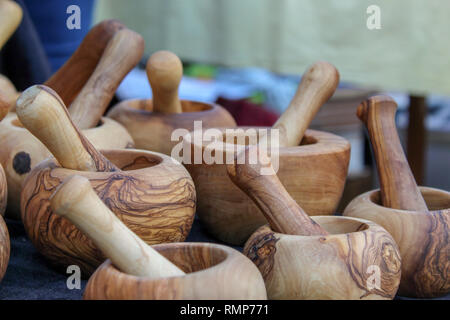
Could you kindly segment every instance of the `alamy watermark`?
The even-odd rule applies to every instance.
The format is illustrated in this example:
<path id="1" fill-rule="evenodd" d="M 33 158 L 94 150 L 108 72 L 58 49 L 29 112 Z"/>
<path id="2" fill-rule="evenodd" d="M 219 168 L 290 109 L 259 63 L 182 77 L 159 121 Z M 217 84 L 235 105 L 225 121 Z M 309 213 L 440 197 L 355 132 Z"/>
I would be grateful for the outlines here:
<path id="1" fill-rule="evenodd" d="M 366 12 L 369 16 L 368 16 L 366 21 L 366 25 L 369 30 L 378 30 L 382 28 L 381 25 L 381 10 L 379 6 L 375 5 L 371 5 L 367 7 Z"/>
<path id="2" fill-rule="evenodd" d="M 278 129 L 264 128 L 235 128 L 219 129 L 215 128 L 203 129 L 202 121 L 194 121 L 194 129 L 191 133 L 186 129 L 180 128 L 173 130 L 171 137 L 171 141 L 178 142 L 172 150 L 171 154 L 172 158 L 184 164 L 232 164 L 236 162 L 239 164 L 255 164 L 260 163 L 262 166 L 260 174 L 265 175 L 269 175 L 277 172 L 279 168 L 279 159 L 280 135 Z M 252 150 L 257 152 L 242 153 L 249 146 L 258 146 Z M 267 166 L 271 163 L 273 170 Z"/>
<path id="3" fill-rule="evenodd" d="M 67 29 L 72 30 L 77 29 L 77 30 L 81 29 L 81 10 L 79 6 L 77 5 L 71 5 L 67 7 L 66 12 L 69 16 L 66 20 L 66 25 Z"/>

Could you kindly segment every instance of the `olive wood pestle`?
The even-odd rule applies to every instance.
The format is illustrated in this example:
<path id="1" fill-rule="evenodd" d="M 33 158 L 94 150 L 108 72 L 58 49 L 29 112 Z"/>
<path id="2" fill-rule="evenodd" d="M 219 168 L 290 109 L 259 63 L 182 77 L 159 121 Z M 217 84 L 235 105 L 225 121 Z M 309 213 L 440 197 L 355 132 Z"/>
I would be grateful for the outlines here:
<path id="1" fill-rule="evenodd" d="M 16 111 L 20 121 L 28 130 L 42 142 L 55 157 L 64 168 L 83 171 L 117 171 L 119 169 L 94 148 L 92 144 L 85 138 L 73 123 L 63 102 L 54 90 L 42 85 L 35 85 L 25 90 L 18 99 L 16 105 Z"/>
<path id="2" fill-rule="evenodd" d="M 280 147 L 298 146 L 303 138 L 305 132 L 315 115 L 323 104 L 333 95 L 339 83 L 339 73 L 335 67 L 328 62 L 319 61 L 312 65 L 303 75 L 301 81 L 293 98 L 290 104 L 277 121 L 272 128 L 280 130 Z"/>
<path id="3" fill-rule="evenodd" d="M 269 159 L 261 159 L 264 153 L 259 153 L 259 146 L 252 146 L 246 148 L 236 156 L 234 164 L 227 165 L 227 171 L 231 180 L 254 201 L 266 218 L 273 231 L 285 234 L 310 236 L 311 235 L 326 235 L 329 233 L 310 218 L 288 193 L 281 183 L 273 169 Z M 243 156 L 247 159 L 258 159 L 257 164 L 248 164 L 248 161 L 238 161 Z M 265 169 L 269 169 L 270 174 L 260 174 L 265 163 Z"/>
<path id="4" fill-rule="evenodd" d="M 23 13 L 21 8 L 16 2 L 8 0 L 2 0 L 0 3 L 0 51 L 3 46 L 8 40 L 15 31 L 19 25 L 22 19 Z"/>
<path id="5" fill-rule="evenodd" d="M 409 166 L 401 145 L 397 132 L 395 122 L 395 116 L 397 105 L 394 100 L 387 96 L 374 96 L 358 105 L 357 115 L 365 125 L 368 131 L 376 162 L 379 175 L 381 199 L 383 205 L 390 208 L 415 211 L 428 211 L 427 206 L 417 185 Z"/>
<path id="6" fill-rule="evenodd" d="M 67 106 L 71 105 L 96 68 L 108 44 L 117 31 L 126 27 L 117 20 L 112 19 L 103 21 L 94 26 L 87 34 L 78 48 L 65 64 L 50 77 L 44 84 L 56 91 Z"/>
<path id="7" fill-rule="evenodd" d="M 183 70 L 182 64 L 179 58 L 174 53 L 167 51 L 157 51 L 147 61 L 146 69 L 149 82 L 151 86 L 153 95 L 153 111 L 163 113 L 181 113 L 182 109 L 178 94 L 178 88 L 182 78 Z"/>
<path id="8" fill-rule="evenodd" d="M 132 68 L 135 67 L 141 58 L 144 50 L 144 40 L 139 34 L 129 29 L 125 28 L 116 32 L 106 47 L 100 60 L 97 66 L 87 82 L 69 108 L 69 112 L 73 121 L 80 130 L 91 128 L 96 126 L 101 118 L 121 81 Z"/>
<path id="9" fill-rule="evenodd" d="M 70 177 L 60 185 L 50 199 L 51 207 L 55 213 L 69 220 L 89 237 L 96 245 L 119 269 L 127 274 L 142 277 L 153 278 L 177 276 L 184 275 L 184 272 L 144 242 L 110 211 L 93 190 L 88 178 L 75 175 Z"/>

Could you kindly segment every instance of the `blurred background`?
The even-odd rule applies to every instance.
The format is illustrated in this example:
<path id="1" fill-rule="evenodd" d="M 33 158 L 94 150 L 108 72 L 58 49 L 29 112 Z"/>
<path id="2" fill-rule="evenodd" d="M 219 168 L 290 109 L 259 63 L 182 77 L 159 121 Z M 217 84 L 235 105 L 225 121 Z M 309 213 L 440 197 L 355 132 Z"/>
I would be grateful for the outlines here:
<path id="1" fill-rule="evenodd" d="M 171 50 L 183 60 L 184 75 L 180 88 L 180 98 L 219 103 L 229 110 L 239 125 L 272 125 L 288 105 L 306 68 L 317 60 L 325 60 L 335 65 L 341 74 L 341 84 L 334 96 L 320 111 L 313 122 L 311 128 L 334 132 L 348 139 L 352 145 L 350 172 L 340 210 L 354 197 L 378 184 L 370 148 L 362 126 L 355 114 L 357 105 L 368 96 L 377 93 L 388 93 L 398 102 L 397 123 L 404 148 L 418 184 L 450 190 L 450 72 L 449 51 L 450 23 L 447 16 L 450 6 L 448 1 L 390 0 L 320 0 L 214 0 L 136 0 L 132 1 L 110 0 L 16 0 L 24 7 L 24 19 L 18 31 L 2 50 L 0 57 L 0 72 L 8 76 L 21 91 L 33 83 L 42 83 L 65 62 L 76 49 L 92 25 L 105 19 L 115 18 L 142 35 L 146 41 L 145 56 L 139 68 L 134 69 L 124 80 L 117 91 L 116 100 L 151 97 L 151 91 L 143 68 L 148 57 L 157 50 Z M 74 4 L 79 5 L 81 16 L 80 29 L 68 29 L 65 25 L 70 13 L 66 12 L 67 7 Z M 27 48 L 18 54 L 16 48 Z"/>

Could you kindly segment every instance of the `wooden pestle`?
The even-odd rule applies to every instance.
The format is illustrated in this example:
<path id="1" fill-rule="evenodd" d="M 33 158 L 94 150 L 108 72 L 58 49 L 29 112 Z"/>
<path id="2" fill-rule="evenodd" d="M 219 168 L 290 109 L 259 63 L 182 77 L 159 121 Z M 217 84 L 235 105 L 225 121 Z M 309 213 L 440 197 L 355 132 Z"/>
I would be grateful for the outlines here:
<path id="1" fill-rule="evenodd" d="M 401 145 L 397 132 L 395 122 L 395 116 L 397 105 L 394 100 L 387 96 L 373 96 L 360 104 L 357 110 L 357 116 L 365 125 L 368 131 L 379 175 L 381 200 L 383 205 L 390 208 L 414 211 L 428 211 L 427 206 L 417 185 L 409 166 Z"/>
<path id="2" fill-rule="evenodd" d="M 65 104 L 70 106 L 94 71 L 106 48 L 109 42 L 116 32 L 126 27 L 117 20 L 105 20 L 92 28 L 84 38 L 80 45 L 74 53 L 59 70 L 54 73 L 44 84 L 56 91 Z"/>
<path id="3" fill-rule="evenodd" d="M 254 201 L 266 218 L 273 231 L 285 234 L 309 236 L 310 235 L 326 235 L 329 233 L 310 218 L 296 202 L 290 196 L 280 181 L 273 169 L 269 159 L 260 159 L 265 155 L 259 152 L 259 146 L 251 146 L 246 148 L 236 156 L 234 164 L 227 165 L 227 171 L 231 180 Z M 273 172 L 262 176 L 261 172 L 263 167 L 262 163 L 266 164 L 265 169 Z M 257 164 L 248 164 L 247 159 L 258 159 Z M 238 161 L 239 158 L 245 156 L 244 161 Z"/>
<path id="4" fill-rule="evenodd" d="M 169 51 L 157 51 L 147 61 L 146 69 L 149 82 L 150 83 L 153 95 L 153 111 L 163 113 L 181 113 L 182 109 L 178 94 L 178 88 L 182 78 L 183 70 L 182 64 L 179 58 L 173 53 Z"/>
<path id="5" fill-rule="evenodd" d="M 23 13 L 21 8 L 16 2 L 8 0 L 2 0 L 0 3 L 0 50 L 7 41 L 15 31 L 19 25 L 22 19 Z"/>
<path id="6" fill-rule="evenodd" d="M 107 257 L 111 259 L 112 263 L 122 271 L 128 274 L 141 277 L 154 278 L 177 276 L 186 274 L 175 265 L 144 242 L 110 211 L 93 190 L 88 178 L 75 175 L 70 177 L 60 185 L 50 199 L 53 212 L 69 220 L 78 228 L 86 234 Z"/>
<path id="7" fill-rule="evenodd" d="M 73 121 L 80 130 L 87 129 L 96 126 L 104 113 L 122 79 L 135 67 L 141 58 L 144 50 L 144 40 L 139 34 L 131 30 L 124 28 L 115 34 L 108 44 L 95 70 L 77 97 L 69 108 L 69 112 Z"/>
<path id="8" fill-rule="evenodd" d="M 297 90 L 290 104 L 272 128 L 280 130 L 280 147 L 291 147 L 299 145 L 307 128 L 319 109 L 334 93 L 339 83 L 339 73 L 335 67 L 329 63 L 320 61 L 314 64 L 304 73 Z"/>
<path id="9" fill-rule="evenodd" d="M 20 121 L 25 127 L 45 145 L 63 167 L 69 169 L 85 171 L 115 171 L 120 170 L 93 147 L 93 146 L 74 125 L 63 102 L 59 97 L 55 91 L 43 85 L 35 85 L 25 90 L 18 99 L 16 105 L 16 111 Z"/>

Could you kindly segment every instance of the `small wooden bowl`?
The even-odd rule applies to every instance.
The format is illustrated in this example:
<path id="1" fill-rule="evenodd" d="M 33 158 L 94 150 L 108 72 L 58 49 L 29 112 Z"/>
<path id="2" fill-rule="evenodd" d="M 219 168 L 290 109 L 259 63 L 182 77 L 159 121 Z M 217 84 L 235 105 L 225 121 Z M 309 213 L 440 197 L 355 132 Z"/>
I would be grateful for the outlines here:
<path id="1" fill-rule="evenodd" d="M 122 299 L 139 300 L 166 299 L 208 300 L 212 299 L 217 300 L 221 299 L 230 300 L 237 299 L 241 300 L 260 299 L 266 299 L 267 297 L 263 279 L 254 264 L 239 252 L 226 246 L 209 243 L 172 243 L 152 246 L 156 250 L 184 271 L 187 275 L 156 279 L 147 279 L 122 273 L 112 265 L 110 260 L 105 261 L 90 278 L 85 290 L 83 298 L 89 300 L 115 300 Z"/>
<path id="2" fill-rule="evenodd" d="M 55 266 L 63 268 L 73 264 L 80 266 L 85 275 L 90 274 L 105 260 L 104 256 L 86 236 L 67 220 L 53 213 L 49 205 L 49 198 L 58 186 L 68 177 L 76 174 L 88 178 L 97 194 L 109 208 L 113 212 L 134 232 L 148 244 L 184 241 L 190 230 L 194 218 L 196 197 L 194 183 L 185 168 L 168 156 L 143 150 L 128 149 L 102 150 L 103 155 L 122 171 L 106 172 L 78 171 L 59 167 L 53 158 L 43 161 L 32 170 L 24 182 L 21 198 L 22 221 L 29 237 L 37 249 Z"/>
<path id="3" fill-rule="evenodd" d="M 22 126 L 15 113 L 9 113 L 6 117 L 0 124 L 0 141 L 4 142 L 0 151 L 0 163 L 4 167 L 8 184 L 8 208 L 7 213 L 10 218 L 20 219 L 20 196 L 23 182 L 33 167 L 43 160 L 52 155 L 41 142 L 26 129 Z M 106 117 L 101 120 L 99 126 L 82 131 L 95 147 L 102 149 L 127 148 L 132 148 L 134 144 L 133 140 L 126 130 L 118 123 Z"/>
<path id="4" fill-rule="evenodd" d="M 350 145 L 348 141 L 341 137 L 330 133 L 308 129 L 299 147 L 284 147 L 279 149 L 279 169 L 277 174 L 282 183 L 294 200 L 310 215 L 328 215 L 334 213 L 340 200 L 345 183 L 350 157 Z M 227 243 L 238 245 L 243 244 L 257 228 L 267 223 L 263 215 L 249 197 L 231 182 L 228 176 L 225 164 L 193 164 L 193 158 L 190 164 L 184 163 L 194 181 L 198 197 L 197 208 L 198 215 L 208 230 L 217 238 Z M 205 147 L 203 141 L 191 141 L 196 132 L 191 132 L 191 134 L 184 137 L 184 150 L 191 148 L 192 157 L 197 153 L 203 154 Z M 222 153 L 235 153 L 233 146 L 230 151 L 226 151 L 222 148 L 215 149 L 215 154 Z M 221 127 L 220 131 L 225 134 L 226 129 Z M 229 147 L 224 145 L 225 149 Z"/>
<path id="5" fill-rule="evenodd" d="M 369 191 L 355 198 L 345 209 L 344 215 L 366 219 L 373 221 L 384 227 L 393 237 L 399 246 L 402 259 L 402 277 L 399 290 L 400 295 L 415 297 L 435 297 L 443 295 L 450 291 L 450 230 L 450 193 L 446 191 L 424 187 L 419 188 L 430 212 L 398 210 L 381 206 L 379 190 Z"/>
<path id="6" fill-rule="evenodd" d="M 222 107 L 216 104 L 212 104 L 185 100 L 180 100 L 183 113 L 166 113 L 152 112 L 153 108 L 153 103 L 152 99 L 142 100 L 125 100 L 117 105 L 106 115 L 120 123 L 126 128 L 133 138 L 137 148 L 159 152 L 170 155 L 173 148 L 180 141 L 171 141 L 172 132 L 176 129 L 186 129 L 187 132 L 194 130 L 194 121 L 202 121 L 202 128 L 225 127 L 232 127 L 237 125 L 232 116 Z"/>
<path id="7" fill-rule="evenodd" d="M 392 299 L 397 291 L 401 274 L 401 261 L 397 245 L 392 238 L 384 229 L 372 222 L 354 218 L 334 216 L 316 216 L 311 218 L 331 234 L 324 236 L 303 236 L 282 234 L 273 232 L 268 225 L 261 227 L 250 237 L 244 248 L 244 252 L 258 267 L 264 278 L 269 299 Z M 373 283 L 371 277 L 375 276 L 378 270 L 380 277 L 378 288 L 369 286 Z"/>
<path id="8" fill-rule="evenodd" d="M 6 225 L 3 219 L 0 214 L 0 283 L 5 273 L 8 265 L 10 254 L 10 242 L 8 230 Z"/>

